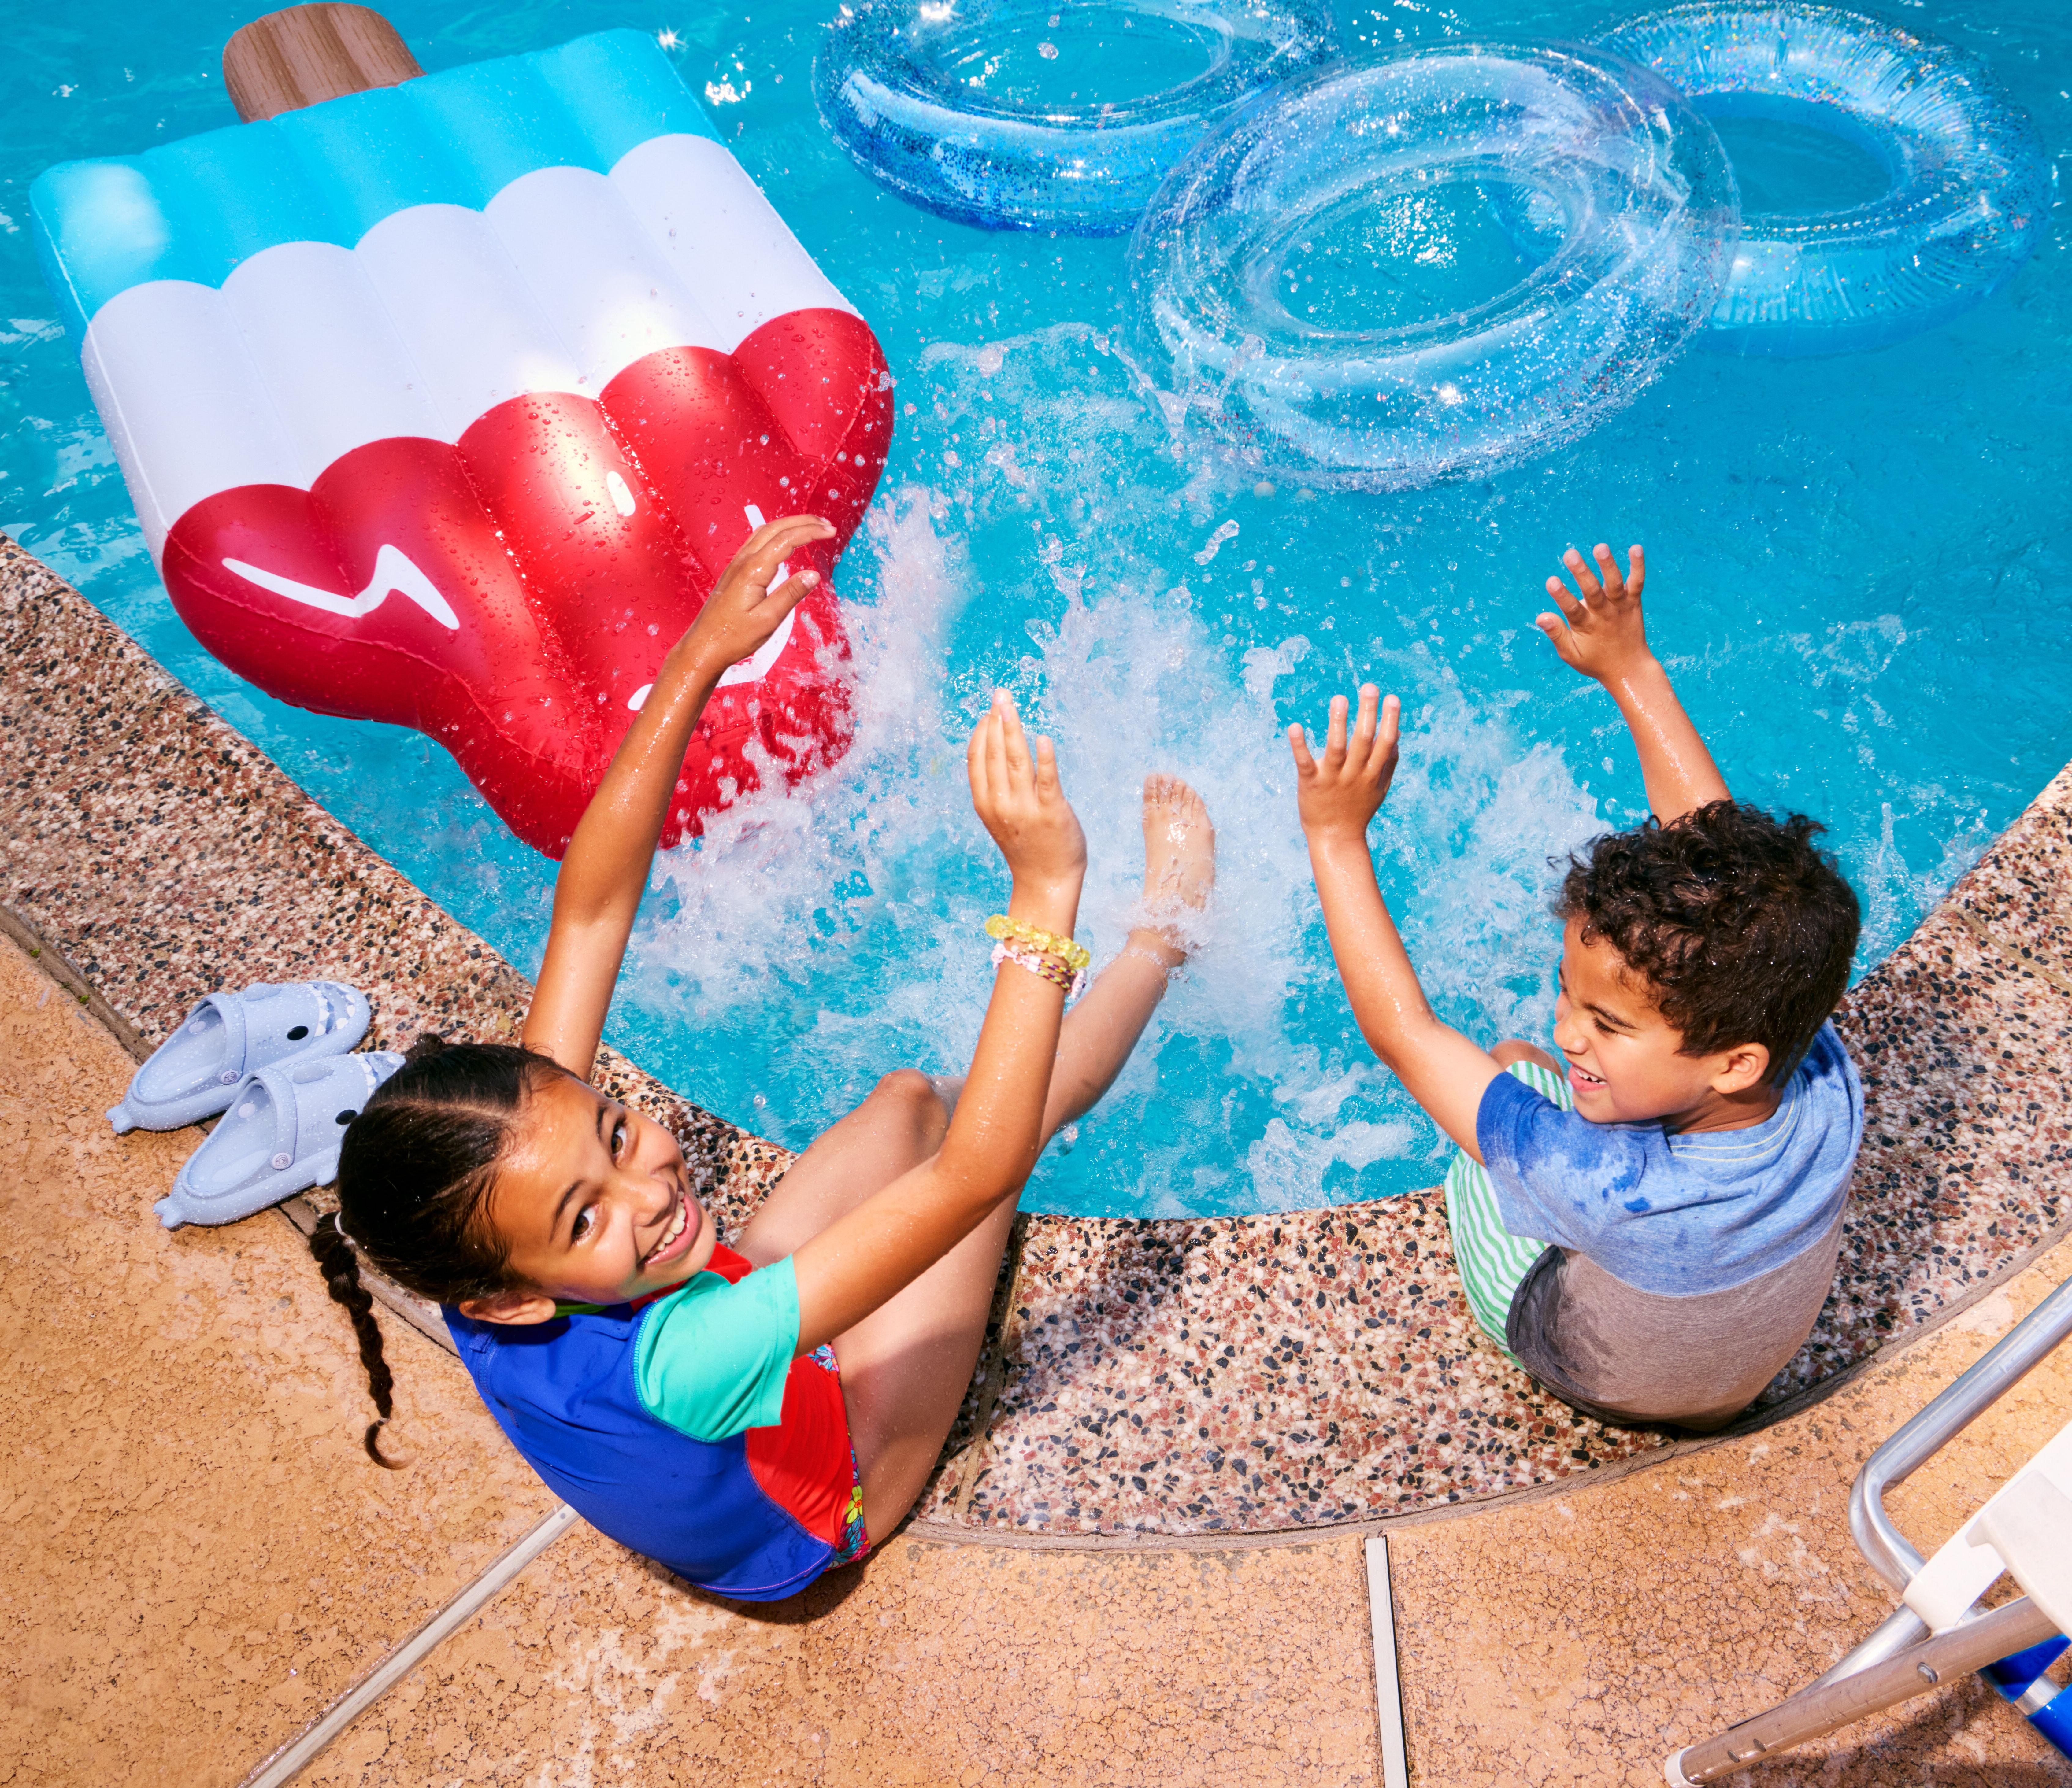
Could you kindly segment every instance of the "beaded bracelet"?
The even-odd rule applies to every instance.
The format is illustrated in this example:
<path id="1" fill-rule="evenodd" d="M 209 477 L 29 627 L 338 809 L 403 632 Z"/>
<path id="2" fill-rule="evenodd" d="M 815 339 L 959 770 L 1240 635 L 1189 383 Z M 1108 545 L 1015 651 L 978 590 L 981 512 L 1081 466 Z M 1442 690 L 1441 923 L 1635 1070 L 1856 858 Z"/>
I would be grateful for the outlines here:
<path id="1" fill-rule="evenodd" d="M 1083 973 L 1091 962 L 1091 951 L 1071 938 L 1062 937 L 1029 923 L 999 913 L 989 917 L 983 926 L 986 935 L 1001 941 L 1011 939 L 1033 949 L 1059 958 L 1074 973 Z"/>
<path id="2" fill-rule="evenodd" d="M 1077 997 L 1084 989 L 1087 977 L 1083 970 L 1071 970 L 1054 954 L 1036 952 L 1004 941 L 996 943 L 990 961 L 996 968 L 1004 962 L 1013 962 L 1058 986 L 1069 1000 Z"/>

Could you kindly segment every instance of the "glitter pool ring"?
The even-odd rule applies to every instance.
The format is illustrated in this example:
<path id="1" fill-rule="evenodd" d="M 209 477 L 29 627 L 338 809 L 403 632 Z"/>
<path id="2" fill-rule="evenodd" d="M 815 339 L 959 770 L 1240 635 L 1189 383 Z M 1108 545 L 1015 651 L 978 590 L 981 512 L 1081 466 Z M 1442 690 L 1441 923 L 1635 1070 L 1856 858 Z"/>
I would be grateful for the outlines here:
<path id="1" fill-rule="evenodd" d="M 1975 58 L 1897 26 L 1816 5 L 1691 5 L 1675 6 L 1620 27 L 1599 40 L 1601 47 L 1647 64 L 1710 114 L 1815 123 L 1867 150 L 1886 170 L 1889 190 L 1868 203 L 1824 213 L 1744 215 L 1741 245 L 1703 346 L 1729 352 L 1792 356 L 1883 347 L 1949 320 L 2000 289 L 2033 252 L 2049 224 L 2055 175 L 2029 121 L 2004 99 Z"/>
<path id="2" fill-rule="evenodd" d="M 1396 490 L 1514 464 L 1577 438 L 1631 401 L 1684 348 L 1713 310 L 1732 250 L 1738 213 L 1732 177 L 1716 133 L 1650 71 L 1593 49 L 1462 44 L 1420 50 L 1362 67 L 1330 68 L 1256 102 L 1202 143 L 1162 187 L 1133 239 L 1125 353 L 1180 436 L 1204 431 L 1251 466 L 1281 468 L 1310 483 Z M 1368 231 L 1453 185 L 1533 245 L 1531 263 L 1508 289 L 1447 314 L 1375 326 L 1334 326 L 1290 298 L 1313 240 L 1347 228 Z"/>
<path id="3" fill-rule="evenodd" d="M 864 169 L 912 203 L 960 222 L 1080 234 L 1118 234 L 1131 228 L 1168 171 L 1217 121 L 1261 88 L 1300 72 L 1336 51 L 1335 24 L 1326 0 L 861 0 L 842 7 L 815 61 L 815 92 L 821 117 L 836 140 Z M 1107 100 L 1092 85 L 1061 102 L 1023 98 L 1012 91 L 1016 66 L 1064 53 L 1100 59 L 1104 79 L 1128 85 L 1119 64 L 1137 55 L 1180 54 L 1197 72 L 1156 92 Z"/>

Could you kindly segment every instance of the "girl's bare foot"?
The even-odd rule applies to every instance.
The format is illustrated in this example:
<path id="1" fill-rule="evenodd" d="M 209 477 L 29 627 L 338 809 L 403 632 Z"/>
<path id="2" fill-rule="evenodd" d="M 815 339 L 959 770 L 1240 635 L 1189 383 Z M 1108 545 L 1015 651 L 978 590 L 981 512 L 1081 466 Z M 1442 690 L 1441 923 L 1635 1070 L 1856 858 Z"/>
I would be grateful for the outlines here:
<path id="1" fill-rule="evenodd" d="M 1153 955 L 1170 969 L 1184 962 L 1197 930 L 1194 917 L 1206 906 L 1215 881 L 1215 831 L 1202 801 L 1190 785 L 1177 777 L 1155 773 L 1146 778 L 1144 790 L 1144 830 L 1146 867 L 1141 910 L 1149 922 L 1132 931 L 1129 945 Z"/>

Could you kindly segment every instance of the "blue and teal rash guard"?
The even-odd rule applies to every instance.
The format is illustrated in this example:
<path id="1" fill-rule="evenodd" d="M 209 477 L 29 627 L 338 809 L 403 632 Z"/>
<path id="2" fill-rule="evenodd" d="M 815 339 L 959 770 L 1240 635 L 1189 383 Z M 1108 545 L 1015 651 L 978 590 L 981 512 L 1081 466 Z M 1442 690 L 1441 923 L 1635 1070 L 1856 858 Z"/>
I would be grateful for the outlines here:
<path id="1" fill-rule="evenodd" d="M 722 1246 L 706 1269 L 650 1302 L 602 1308 L 569 1308 L 545 1323 L 523 1327 L 473 1321 L 449 1306 L 443 1313 L 462 1359 L 502 1431 L 547 1484 L 598 1530 L 710 1593 L 741 1600 L 777 1600 L 797 1592 L 837 1561 L 855 1509 L 856 1477 L 839 1377 L 812 1356 L 797 1357 L 799 1313 L 796 1278 L 788 1258 L 758 1269 Z"/>

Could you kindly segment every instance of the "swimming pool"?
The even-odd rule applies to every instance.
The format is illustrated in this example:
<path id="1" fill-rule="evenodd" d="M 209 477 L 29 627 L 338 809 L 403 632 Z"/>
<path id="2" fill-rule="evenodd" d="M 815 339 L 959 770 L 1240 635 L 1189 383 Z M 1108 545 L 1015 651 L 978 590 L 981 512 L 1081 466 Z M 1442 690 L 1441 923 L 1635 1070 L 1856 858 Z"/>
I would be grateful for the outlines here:
<path id="1" fill-rule="evenodd" d="M 543 45 L 617 23 L 674 33 L 672 55 L 732 147 L 880 334 L 898 381 L 898 431 L 875 512 L 840 570 L 861 666 L 857 748 L 811 798 L 746 806 L 659 866 L 612 1040 L 696 1100 L 777 1140 L 800 1145 L 892 1065 L 957 1066 L 975 1031 L 986 970 L 977 924 L 1002 892 L 961 789 L 960 732 L 993 682 L 1007 681 L 1054 732 L 1094 851 L 1084 929 L 1097 947 L 1116 941 L 1135 884 L 1134 779 L 1156 765 L 1196 780 L 1219 824 L 1223 880 L 1207 944 L 1106 1104 L 1042 1164 L 1029 1202 L 1041 1209 L 1154 1214 L 1266 1209 L 1382 1195 L 1437 1179 L 1438 1138 L 1371 1060 L 1350 1024 L 1316 917 L 1278 731 L 1366 673 L 1397 689 L 1412 718 L 1409 756 L 1376 839 L 1414 954 L 1450 1018 L 1486 1034 L 1544 1027 L 1550 1007 L 1549 855 L 1640 812 L 1638 777 L 1610 703 L 1562 670 L 1531 629 L 1541 577 L 1564 544 L 1646 540 L 1655 636 L 1739 793 L 1825 818 L 1866 904 L 1865 966 L 1888 950 L 2072 752 L 2072 651 L 2058 613 L 2072 522 L 2072 316 L 2058 233 L 2003 294 L 1947 327 L 1877 353 L 1780 363 L 1688 355 L 1631 408 L 1559 455 L 1482 480 L 1382 497 L 1265 485 L 1174 457 L 1114 350 L 1125 241 L 992 235 L 919 213 L 875 186 L 822 133 L 806 78 L 824 14 L 794 2 L 635 18 L 603 4 L 524 6 L 457 18 L 425 4 L 388 9 L 428 68 Z M 168 607 L 29 246 L 25 189 L 51 161 L 129 150 L 229 121 L 216 71 L 222 42 L 249 11 L 220 6 L 17 24 L 0 127 L 0 524 L 70 578 L 372 845 L 522 966 L 537 965 L 552 867 L 511 840 L 443 753 L 415 735 L 321 719 L 273 703 L 202 655 Z M 1889 9 L 1982 55 L 2060 159 L 2072 137 L 2072 26 L 2033 3 Z M 1434 309 L 1506 277 L 1507 246 L 1472 211 L 1433 206 L 1380 219 L 1365 252 L 1390 277 L 1372 302 Z M 1618 16 L 1593 7 L 1394 5 L 1340 14 L 1353 47 L 1468 35 L 1580 36 Z M 1750 209 L 1870 175 L 1852 146 L 1726 122 Z M 1323 254 L 1305 274 L 1339 304 L 1358 302 Z M 1028 78 L 1086 79 L 1067 57 Z"/>

